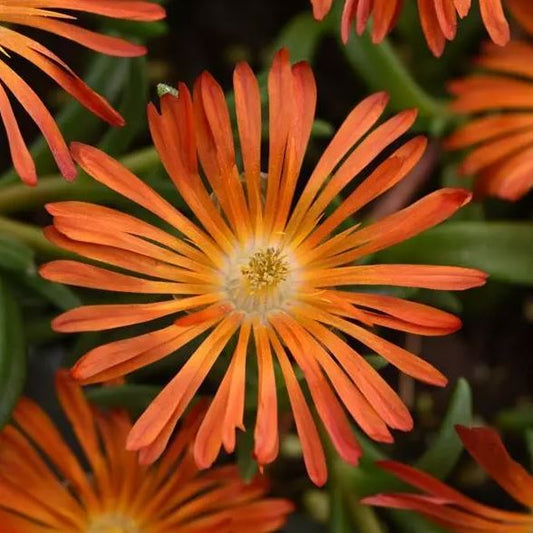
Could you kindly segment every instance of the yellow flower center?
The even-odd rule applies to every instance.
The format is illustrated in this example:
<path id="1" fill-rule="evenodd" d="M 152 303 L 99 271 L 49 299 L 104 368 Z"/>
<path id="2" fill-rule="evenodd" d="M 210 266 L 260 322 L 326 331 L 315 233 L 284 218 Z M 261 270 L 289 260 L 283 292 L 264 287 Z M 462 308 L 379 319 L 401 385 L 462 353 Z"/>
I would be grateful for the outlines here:
<path id="1" fill-rule="evenodd" d="M 281 249 L 273 246 L 261 247 L 255 246 L 251 249 L 239 250 L 229 259 L 227 267 L 223 273 L 223 282 L 228 296 L 237 309 L 249 313 L 256 313 L 262 316 L 269 311 L 282 308 L 284 304 L 293 292 L 295 270 L 291 260 L 285 255 Z"/>
<path id="2" fill-rule="evenodd" d="M 133 519 L 119 514 L 107 514 L 92 518 L 85 533 L 142 533 L 141 529 Z"/>
<path id="3" fill-rule="evenodd" d="M 265 249 L 257 251 L 250 257 L 248 264 L 241 267 L 241 272 L 248 282 L 250 294 L 254 294 L 274 288 L 281 282 L 286 280 L 288 272 L 288 264 L 278 248 L 269 247 Z"/>

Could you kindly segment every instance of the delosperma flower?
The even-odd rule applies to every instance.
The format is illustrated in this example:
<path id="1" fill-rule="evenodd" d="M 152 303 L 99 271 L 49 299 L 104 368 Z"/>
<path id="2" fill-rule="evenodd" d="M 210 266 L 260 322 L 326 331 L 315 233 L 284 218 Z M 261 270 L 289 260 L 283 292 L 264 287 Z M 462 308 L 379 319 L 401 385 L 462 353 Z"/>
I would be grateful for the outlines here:
<path id="1" fill-rule="evenodd" d="M 463 174 L 475 176 L 475 191 L 480 196 L 490 195 L 514 201 L 525 195 L 533 186 L 533 46 L 523 41 L 514 41 L 502 48 L 487 44 L 477 62 L 484 71 L 450 83 L 449 88 L 454 97 L 451 109 L 460 113 L 468 113 L 473 115 L 447 139 L 447 147 L 451 149 L 471 149 L 459 168 Z"/>
<path id="2" fill-rule="evenodd" d="M 79 385 L 63 370 L 56 375 L 56 387 L 58 399 L 71 426 L 89 470 L 85 471 L 83 464 L 44 411 L 33 400 L 22 398 L 14 411 L 13 422 L 0 432 L 0 488 L 2 499 L 0 514 L 0 529 L 6 533 L 42 533 L 47 532 L 76 533 L 210 533 L 271 532 L 280 529 L 292 509 L 292 504 L 286 500 L 266 497 L 268 485 L 259 475 L 249 483 L 243 482 L 235 466 L 222 466 L 203 472 L 195 466 L 190 442 L 201 420 L 202 407 L 198 405 L 190 413 L 159 463 L 150 466 L 140 465 L 135 454 L 124 449 L 131 422 L 126 412 L 121 410 L 104 412 L 88 404 Z"/>
<path id="3" fill-rule="evenodd" d="M 456 533 L 530 533 L 533 529 L 533 517 L 530 512 L 518 512 L 502 510 L 482 504 L 464 495 L 422 471 L 394 461 L 379 462 L 380 467 L 422 492 L 381 494 L 365 498 L 362 502 L 372 505 L 417 511 L 436 523 Z M 498 434 L 490 428 L 467 428 L 459 425 L 456 429 L 468 452 L 495 481 L 518 502 L 529 508 L 533 507 L 533 476 L 510 457 Z"/>
<path id="4" fill-rule="evenodd" d="M 341 27 L 341 36 L 345 44 L 348 40 L 351 28 L 354 24 L 357 33 L 361 35 L 365 30 L 370 19 L 372 19 L 371 37 L 374 43 L 380 43 L 394 27 L 403 8 L 404 0 L 344 0 Z M 446 42 L 454 39 L 457 32 L 458 20 L 467 16 L 471 8 L 471 0 L 418 0 L 417 4 L 420 21 L 428 46 L 436 57 L 443 53 Z M 502 0 L 479 0 L 479 6 L 484 24 L 492 40 L 497 44 L 503 46 L 510 40 L 510 32 L 503 8 Z M 316 19 L 321 20 L 331 9 L 334 0 L 311 0 L 314 15 Z M 531 0 L 513 0 L 517 10 L 526 10 Z"/>
<path id="5" fill-rule="evenodd" d="M 106 330 L 167 317 L 168 325 L 145 334 L 105 344 L 90 351 L 72 368 L 72 375 L 82 383 L 96 383 L 124 375 L 167 356 L 202 336 L 201 344 L 188 354 L 177 374 L 139 418 L 128 437 L 128 450 L 140 450 L 143 461 L 155 460 L 163 451 L 174 427 L 223 351 L 234 341 L 225 376 L 197 433 L 194 450 L 198 466 L 209 467 L 223 446 L 229 453 L 235 449 L 235 429 L 242 429 L 247 361 L 256 357 L 258 370 L 258 404 L 254 435 L 254 453 L 259 465 L 273 462 L 279 451 L 276 366 L 285 382 L 309 474 L 315 483 L 324 484 L 328 473 L 319 434 L 293 366 L 300 367 L 314 404 L 336 449 L 345 460 L 356 465 L 361 452 L 345 412 L 374 440 L 392 442 L 391 429 L 410 430 L 413 419 L 398 396 L 348 340 L 353 338 L 410 376 L 442 387 L 447 379 L 427 362 L 379 336 L 373 328 L 380 326 L 422 335 L 444 335 L 457 330 L 462 323 L 453 315 L 421 304 L 363 290 L 375 285 L 451 290 L 461 290 L 484 285 L 486 275 L 475 269 L 443 266 L 368 264 L 369 255 L 406 239 L 447 219 L 470 199 L 470 192 L 460 189 L 440 189 L 398 212 L 368 225 L 354 224 L 340 231 L 341 224 L 405 177 L 421 158 L 427 141 L 421 137 L 401 140 L 415 120 L 415 111 L 405 111 L 376 126 L 388 100 L 382 92 L 366 98 L 351 111 L 297 195 L 297 185 L 315 114 L 316 89 L 312 71 L 306 62 L 291 66 L 286 51 L 277 53 L 268 77 L 269 161 L 261 162 L 261 108 L 258 82 L 247 63 L 238 64 L 234 73 L 235 102 L 243 169 L 237 166 L 229 112 L 222 89 L 208 73 L 201 74 L 191 95 L 184 83 L 178 86 L 178 96 L 168 93 L 161 98 L 161 110 L 150 104 L 148 115 L 153 140 L 167 172 L 195 218 L 187 217 L 114 159 L 94 147 L 73 144 L 73 157 L 90 176 L 160 218 L 160 227 L 111 208 L 80 202 L 60 202 L 47 206 L 55 221 L 45 235 L 58 246 L 122 271 L 71 260 L 57 260 L 41 267 L 44 278 L 77 286 L 144 295 L 163 295 L 162 301 L 133 304 L 89 305 L 64 313 L 53 322 L 54 329 L 65 332 Z M 370 173 L 334 208 L 329 208 L 364 169 Z M 394 143 L 395 147 L 387 157 L 381 154 Z"/>
<path id="6" fill-rule="evenodd" d="M 25 184 L 36 185 L 37 174 L 34 162 L 21 133 L 7 90 L 18 101 L 44 135 L 62 175 L 69 180 L 75 179 L 76 170 L 67 146 L 53 117 L 37 95 L 34 88 L 12 69 L 9 63 L 10 55 L 15 54 L 30 62 L 53 79 L 58 85 L 94 114 L 114 126 L 122 126 L 125 122 L 120 115 L 108 102 L 89 87 L 55 54 L 37 41 L 21 32 L 23 27 L 33 28 L 54 34 L 95 51 L 113 56 L 130 57 L 142 55 L 146 52 L 145 48 L 116 37 L 103 35 L 80 27 L 72 13 L 80 12 L 96 14 L 114 18 L 141 21 L 153 21 L 163 18 L 165 13 L 162 7 L 152 2 L 116 0 L 0 0 L 0 114 L 6 131 L 14 168 Z"/>

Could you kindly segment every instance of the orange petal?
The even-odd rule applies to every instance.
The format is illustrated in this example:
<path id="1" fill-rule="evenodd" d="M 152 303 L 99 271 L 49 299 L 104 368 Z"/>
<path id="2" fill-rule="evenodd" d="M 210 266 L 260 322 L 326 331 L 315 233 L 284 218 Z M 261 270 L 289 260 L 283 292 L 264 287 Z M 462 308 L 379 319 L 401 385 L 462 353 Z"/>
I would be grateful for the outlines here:
<path id="1" fill-rule="evenodd" d="M 290 402 L 296 425 L 298 435 L 301 441 L 304 460 L 310 479 L 318 486 L 324 485 L 327 480 L 327 466 L 321 440 L 311 413 L 288 358 L 280 342 L 274 332 L 270 329 L 269 336 L 279 362 L 286 384 Z"/>
<path id="2" fill-rule="evenodd" d="M 467 428 L 463 426 L 457 426 L 456 430 L 463 443 L 470 454 L 490 476 L 516 500 L 528 507 L 533 507 L 533 476 L 526 471 L 522 466 L 511 458 L 505 448 L 499 435 L 493 429 L 480 427 L 476 428 Z"/>

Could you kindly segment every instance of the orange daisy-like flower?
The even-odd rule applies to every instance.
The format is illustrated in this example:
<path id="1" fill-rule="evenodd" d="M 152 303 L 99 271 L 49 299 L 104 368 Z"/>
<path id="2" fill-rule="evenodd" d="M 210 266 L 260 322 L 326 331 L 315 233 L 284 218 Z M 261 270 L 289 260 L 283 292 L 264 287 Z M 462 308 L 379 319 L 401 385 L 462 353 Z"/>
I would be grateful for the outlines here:
<path id="1" fill-rule="evenodd" d="M 447 141 L 447 147 L 451 149 L 473 148 L 460 167 L 462 173 L 476 176 L 476 192 L 482 195 L 491 195 L 510 200 L 517 200 L 529 191 L 533 185 L 533 46 L 524 42 L 514 41 L 502 49 L 488 43 L 477 63 L 489 73 L 477 74 L 452 82 L 450 89 L 455 98 L 451 105 L 452 110 L 462 113 L 476 113 L 474 117 L 456 131 Z"/>
<path id="2" fill-rule="evenodd" d="M 424 472 L 394 461 L 385 461 L 378 463 L 382 468 L 412 486 L 422 491 L 422 494 L 412 493 L 381 494 L 363 499 L 363 502 L 372 505 L 417 511 L 436 523 L 458 533 L 530 533 L 533 529 L 533 516 L 529 513 L 512 512 L 501 510 L 481 504 L 467 497 Z M 533 508 L 533 476 L 510 457 L 497 433 L 489 428 L 470 428 L 456 426 L 458 434 L 469 453 L 491 477 L 510 495 L 517 501 L 529 508 Z"/>
<path id="3" fill-rule="evenodd" d="M 369 97 L 354 108 L 324 153 L 299 197 L 294 195 L 315 112 L 316 90 L 311 68 L 304 62 L 291 67 L 286 51 L 279 52 L 268 75 L 270 140 L 267 173 L 261 174 L 261 108 L 258 82 L 247 64 L 238 64 L 234 74 L 235 102 L 244 173 L 238 170 L 229 113 L 222 89 L 208 73 L 201 75 L 191 96 L 185 84 L 178 85 L 179 96 L 163 95 L 160 114 L 152 104 L 147 111 L 154 143 L 173 182 L 197 220 L 184 215 L 116 161 L 95 148 L 77 143 L 71 148 L 75 159 L 90 176 L 158 216 L 169 231 L 112 209 L 80 202 L 62 202 L 47 206 L 55 222 L 45 233 L 58 246 L 90 258 L 140 275 L 135 276 L 69 260 L 55 261 L 41 267 L 44 278 L 69 284 L 112 291 L 169 295 L 158 303 L 85 306 L 60 315 L 52 325 L 57 331 L 71 332 L 110 329 L 173 315 L 171 325 L 140 336 L 107 344 L 90 351 L 72 368 L 72 375 L 85 384 L 119 377 L 168 355 L 203 335 L 200 345 L 136 423 L 128 439 L 128 449 L 139 450 L 145 461 L 160 455 L 176 423 L 225 347 L 235 342 L 227 372 L 199 430 L 195 445 L 196 463 L 206 468 L 216 459 L 222 444 L 228 452 L 235 448 L 235 428 L 242 428 L 248 353 L 256 354 L 258 366 L 258 408 L 255 429 L 255 456 L 261 465 L 270 463 L 278 456 L 277 381 L 284 376 L 310 476 L 318 485 L 326 481 L 326 465 L 317 430 L 289 357 L 301 368 L 319 415 L 343 459 L 355 464 L 361 453 L 341 404 L 374 440 L 392 441 L 388 427 L 409 431 L 413 419 L 397 395 L 344 337 L 353 337 L 412 377 L 442 386 L 447 379 L 428 363 L 372 333 L 367 327 L 380 326 L 427 335 L 447 334 L 460 328 L 460 320 L 447 313 L 393 297 L 365 292 L 363 286 L 382 285 L 457 290 L 483 285 L 486 276 L 478 270 L 441 266 L 356 264 L 368 255 L 406 239 L 448 218 L 471 198 L 469 192 L 459 189 L 440 189 L 402 211 L 361 229 L 358 224 L 339 231 L 339 226 L 368 203 L 400 181 L 419 160 L 427 143 L 421 136 L 402 143 L 401 139 L 416 118 L 414 110 L 401 113 L 372 130 L 388 102 L 383 92 Z M 365 168 L 370 174 L 335 209 L 328 208 Z M 399 145 L 382 161 L 377 158 L 392 143 Z M 274 359 L 279 364 L 280 375 L 276 377 Z M 198 159 L 209 187 L 201 177 Z"/>
<path id="4" fill-rule="evenodd" d="M 288 500 L 266 498 L 267 484 L 259 475 L 249 484 L 241 480 L 235 466 L 224 466 L 203 472 L 196 467 L 190 443 L 201 421 L 201 406 L 192 411 L 159 463 L 151 466 L 139 465 L 136 454 L 123 449 L 132 422 L 124 411 L 101 412 L 88 404 L 79 385 L 63 370 L 56 375 L 56 387 L 59 401 L 70 423 L 91 472 L 87 473 L 49 418 L 35 402 L 24 397 L 20 400 L 14 412 L 12 425 L 5 427 L 0 434 L 0 517 L 2 531 L 12 533 L 42 533 L 52 531 L 67 533 L 206 533 L 269 532 L 279 530 L 293 506 Z"/>
<path id="5" fill-rule="evenodd" d="M 344 44 L 348 41 L 351 25 L 355 26 L 356 32 L 360 35 L 364 32 L 369 19 L 373 21 L 371 33 L 373 43 L 380 43 L 395 25 L 403 7 L 403 0 L 345 0 L 341 23 L 341 34 Z M 457 30 L 457 18 L 463 18 L 469 13 L 471 6 L 471 0 L 417 0 L 421 25 L 429 47 L 435 56 L 440 56 L 444 49 L 446 41 L 454 40 Z M 508 42 L 510 37 L 509 25 L 506 20 L 502 5 L 502 0 L 479 0 L 479 5 L 485 26 L 490 36 L 495 43 L 502 46 Z M 314 18 L 321 20 L 330 10 L 334 0 L 311 0 L 313 7 Z M 525 3 L 531 0 L 513 0 L 519 9 L 526 10 Z"/>
<path id="6" fill-rule="evenodd" d="M 118 38 L 99 34 L 77 26 L 73 22 L 75 17 L 63 11 L 92 13 L 109 17 L 140 21 L 152 21 L 162 19 L 165 14 L 163 8 L 151 2 L 119 0 L 0 0 L 0 48 L 3 58 L 0 62 L 0 114 L 6 130 L 14 168 L 24 182 L 35 186 L 37 179 L 35 165 L 21 133 L 6 89 L 14 96 L 43 133 L 62 175 L 70 181 L 76 176 L 76 169 L 60 131 L 52 116 L 35 92 L 5 61 L 12 52 L 31 62 L 46 74 L 90 111 L 110 124 L 120 126 L 124 124 L 124 120 L 105 99 L 89 88 L 61 59 L 40 43 L 24 35 L 12 27 L 25 26 L 52 33 L 96 51 L 109 55 L 127 57 L 143 55 L 146 51 L 144 47 L 130 43 Z"/>

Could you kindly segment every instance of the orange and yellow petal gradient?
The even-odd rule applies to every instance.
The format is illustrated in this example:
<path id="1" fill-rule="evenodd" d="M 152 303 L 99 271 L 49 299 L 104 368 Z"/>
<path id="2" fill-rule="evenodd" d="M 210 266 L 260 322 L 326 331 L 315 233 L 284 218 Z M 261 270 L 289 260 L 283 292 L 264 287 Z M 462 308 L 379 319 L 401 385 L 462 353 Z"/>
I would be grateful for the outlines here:
<path id="1" fill-rule="evenodd" d="M 120 115 L 106 100 L 91 89 L 55 54 L 35 40 L 24 35 L 20 28 L 27 27 L 45 31 L 75 42 L 95 51 L 114 56 L 129 57 L 142 55 L 146 52 L 145 48 L 116 37 L 107 36 L 79 27 L 75 14 L 79 12 L 92 13 L 109 17 L 139 21 L 152 21 L 162 19 L 165 14 L 164 9 L 153 2 L 116 0 L 0 0 L 0 50 L 3 54 L 0 60 L 0 115 L 6 131 L 14 168 L 23 181 L 29 185 L 35 185 L 37 180 L 36 167 L 18 126 L 8 93 L 20 104 L 39 128 L 46 140 L 62 175 L 69 181 L 76 177 L 76 169 L 60 131 L 52 116 L 35 92 L 34 88 L 18 75 L 9 65 L 9 56 L 15 54 L 32 63 L 51 78 L 92 113 L 114 126 L 122 126 L 125 122 Z"/>
<path id="2" fill-rule="evenodd" d="M 364 32 L 369 20 L 372 19 L 371 37 L 374 43 L 380 43 L 396 24 L 404 4 L 404 0 L 345 0 L 341 23 L 341 36 L 345 44 L 348 40 L 352 24 L 360 36 Z M 435 56 L 439 56 L 443 53 L 446 42 L 454 39 L 457 33 L 458 19 L 462 19 L 469 13 L 471 6 L 471 0 L 417 0 L 420 22 L 428 45 Z M 497 44 L 503 46 L 509 41 L 510 33 L 509 26 L 506 19 L 501 0 L 479 0 L 479 6 L 484 24 L 492 40 Z M 330 11 L 333 0 L 311 0 L 314 17 L 319 21 Z M 530 0 L 514 0 L 515 9 L 517 17 L 533 19 L 530 6 Z"/>
<path id="3" fill-rule="evenodd" d="M 243 168 L 238 168 L 230 117 L 222 87 L 206 72 L 199 77 L 191 94 L 185 84 L 178 84 L 178 97 L 168 93 L 161 98 L 161 110 L 149 104 L 148 117 L 153 140 L 171 180 L 194 216 L 185 215 L 115 160 L 94 147 L 78 144 L 72 146 L 73 157 L 90 176 L 153 214 L 160 222 L 150 223 L 111 208 L 80 202 L 61 202 L 48 205 L 54 224 L 45 231 L 50 241 L 99 265 L 68 259 L 45 264 L 40 271 L 46 279 L 87 288 L 138 294 L 138 304 L 87 305 L 60 315 L 53 323 L 54 330 L 66 332 L 98 331 L 165 319 L 163 327 L 94 348 L 81 358 L 71 372 L 82 383 L 97 383 L 124 375 L 158 360 L 202 337 L 174 377 L 135 424 L 127 439 L 128 450 L 140 450 L 142 461 L 150 462 L 162 454 L 173 428 L 223 352 L 228 363 L 226 373 L 195 438 L 195 458 L 200 468 L 210 467 L 223 447 L 230 453 L 235 449 L 235 429 L 243 429 L 245 387 L 250 356 L 257 361 L 258 404 L 254 435 L 254 454 L 261 466 L 273 462 L 279 453 L 277 387 L 285 382 L 310 477 L 320 486 L 328 477 L 323 449 L 296 367 L 302 372 L 312 402 L 339 454 L 353 465 L 362 453 L 350 426 L 353 419 L 372 439 L 391 443 L 391 429 L 410 431 L 413 421 L 401 399 L 368 363 L 350 339 L 416 379 L 443 387 L 447 379 L 427 362 L 377 335 L 376 326 L 424 335 L 444 335 L 460 329 L 461 320 L 446 312 L 391 296 L 368 292 L 372 286 L 419 287 L 429 289 L 462 290 L 483 285 L 487 276 L 478 270 L 448 266 L 370 264 L 371 254 L 409 238 L 445 220 L 471 199 L 468 190 L 442 188 L 399 212 L 369 224 L 339 228 L 362 208 L 404 178 L 421 158 L 427 144 L 423 137 L 404 138 L 417 115 L 413 110 L 402 112 L 377 124 L 387 105 L 387 95 L 378 92 L 358 104 L 346 118 L 309 177 L 302 179 L 300 173 L 315 114 L 316 90 L 313 74 L 308 63 L 290 64 L 287 51 L 278 52 L 268 76 L 269 156 L 261 161 L 261 107 L 258 81 L 247 64 L 239 63 L 234 72 L 235 104 Z"/>
<path id="4" fill-rule="evenodd" d="M 513 41 L 503 49 L 487 43 L 476 64 L 484 71 L 450 83 L 449 88 L 454 97 L 451 109 L 460 113 L 469 114 L 468 120 L 451 135 L 446 146 L 451 149 L 470 149 L 460 168 L 462 174 L 475 176 L 475 192 L 481 196 L 490 195 L 513 201 L 525 195 L 533 186 L 533 46 L 523 41 Z"/>
<path id="5" fill-rule="evenodd" d="M 88 404 L 79 385 L 63 370 L 56 375 L 57 396 L 78 443 L 89 471 L 84 467 L 51 420 L 35 402 L 27 398 L 20 399 L 14 413 L 13 422 L 0 432 L 0 459 L 1 529 L 7 533 L 43 533 L 48 530 L 69 533 L 95 533 L 110 532 L 133 533 L 201 533 L 271 532 L 280 529 L 292 509 L 292 504 L 286 500 L 265 497 L 268 485 L 260 475 L 249 484 L 241 480 L 235 466 L 224 466 L 200 472 L 194 463 L 191 441 L 198 428 L 204 409 L 199 405 L 194 407 L 159 462 L 151 466 L 139 465 L 136 453 L 125 451 L 125 442 L 131 427 L 129 416 L 123 411 L 103 412 Z"/>
<path id="6" fill-rule="evenodd" d="M 365 498 L 362 502 L 371 505 L 417 511 L 434 522 L 456 533 L 530 533 L 533 529 L 533 516 L 528 512 L 511 512 L 487 506 L 469 498 L 422 471 L 394 461 L 385 461 L 378 464 L 384 469 L 421 492 L 417 493 L 404 493 L 382 494 Z M 533 507 L 533 476 L 510 457 L 498 434 L 490 428 L 467 428 L 459 425 L 456 430 L 468 452 L 485 471 L 516 501 L 529 508 Z"/>

